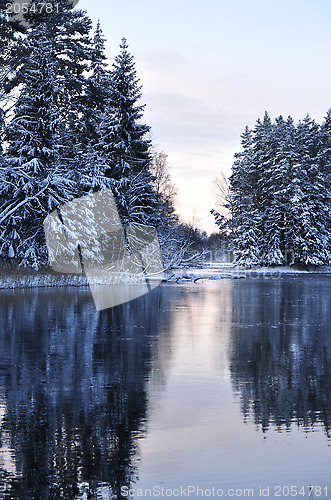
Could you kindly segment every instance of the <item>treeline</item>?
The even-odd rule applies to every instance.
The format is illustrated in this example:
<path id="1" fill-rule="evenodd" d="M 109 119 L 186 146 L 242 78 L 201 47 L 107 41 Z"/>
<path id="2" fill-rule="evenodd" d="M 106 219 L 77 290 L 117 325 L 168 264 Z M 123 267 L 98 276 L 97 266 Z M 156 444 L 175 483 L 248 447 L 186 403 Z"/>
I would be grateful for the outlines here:
<path id="1" fill-rule="evenodd" d="M 141 89 L 136 73 L 134 61 L 125 39 L 121 42 L 119 54 L 109 69 L 105 51 L 105 40 L 99 22 L 94 32 L 91 21 L 84 11 L 71 9 L 71 3 L 66 0 L 50 1 L 54 8 L 53 12 L 30 12 L 25 16 L 27 23 L 20 23 L 6 14 L 7 3 L 0 0 L 0 72 L 1 76 L 0 97 L 1 101 L 0 122 L 1 143 L 0 160 L 0 257 L 4 265 L 33 267 L 37 269 L 47 264 L 47 253 L 42 222 L 49 213 L 64 203 L 85 194 L 108 188 L 112 189 L 123 225 L 136 222 L 157 227 L 164 252 L 171 242 L 173 259 L 180 259 L 184 247 L 188 248 L 188 235 L 175 213 L 174 204 L 175 190 L 168 174 L 165 156 L 153 150 L 149 134 L 151 128 L 143 123 L 144 105 L 140 105 Z"/>
<path id="2" fill-rule="evenodd" d="M 269 266 L 292 265 L 318 266 L 331 264 L 330 208 L 331 192 L 331 109 L 320 126 L 308 115 L 296 125 L 290 116 L 286 121 L 280 115 L 273 124 L 267 112 L 262 120 L 257 120 L 255 128 L 251 131 L 247 126 L 242 136 L 242 151 L 236 154 L 223 207 L 228 210 L 229 216 L 213 210 L 216 221 L 222 233 L 226 233 L 230 239 L 235 253 L 235 263 L 249 267 L 263 265 Z"/>

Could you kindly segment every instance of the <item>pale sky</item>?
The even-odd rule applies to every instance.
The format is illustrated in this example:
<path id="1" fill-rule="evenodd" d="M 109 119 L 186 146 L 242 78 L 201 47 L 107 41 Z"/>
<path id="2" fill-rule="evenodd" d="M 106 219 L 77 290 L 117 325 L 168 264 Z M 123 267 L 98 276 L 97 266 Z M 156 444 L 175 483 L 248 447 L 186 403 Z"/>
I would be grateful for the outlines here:
<path id="1" fill-rule="evenodd" d="M 266 109 L 273 119 L 281 114 L 286 118 L 289 114 L 297 121 L 308 113 L 320 123 L 331 106 L 331 4 L 330 0 L 249 0 L 175 0 L 80 0 L 76 8 L 86 9 L 95 26 L 99 18 L 107 41 L 106 51 L 111 64 L 118 52 L 121 39 L 125 35 L 136 64 L 137 74 L 143 87 L 142 103 L 146 104 L 144 122 L 152 127 L 152 138 L 156 147 L 167 154 L 172 177 L 178 189 L 177 209 L 184 219 L 191 220 L 193 215 L 200 220 L 199 226 L 210 233 L 217 229 L 209 212 L 215 205 L 214 179 L 222 172 L 229 176 L 234 153 L 240 151 L 240 136 L 246 125 L 253 127 L 257 118 L 262 118 Z"/>

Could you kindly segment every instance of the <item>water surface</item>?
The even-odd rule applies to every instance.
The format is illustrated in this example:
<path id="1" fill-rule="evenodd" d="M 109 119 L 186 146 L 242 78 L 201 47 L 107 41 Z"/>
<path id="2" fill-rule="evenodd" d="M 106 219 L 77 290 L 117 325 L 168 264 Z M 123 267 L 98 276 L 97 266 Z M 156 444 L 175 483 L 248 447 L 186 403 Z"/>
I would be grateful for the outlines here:
<path id="1" fill-rule="evenodd" d="M 328 275 L 299 275 L 271 279 L 257 278 L 163 285 L 146 296 L 108 310 L 96 312 L 88 288 L 0 291 L 0 499 L 43 499 L 124 498 L 128 494 L 135 496 L 219 496 L 262 496 L 262 490 L 271 498 L 288 495 L 287 487 L 296 487 L 289 496 L 310 498 L 331 496 L 331 281 Z M 322 488 L 309 491 L 308 485 Z"/>

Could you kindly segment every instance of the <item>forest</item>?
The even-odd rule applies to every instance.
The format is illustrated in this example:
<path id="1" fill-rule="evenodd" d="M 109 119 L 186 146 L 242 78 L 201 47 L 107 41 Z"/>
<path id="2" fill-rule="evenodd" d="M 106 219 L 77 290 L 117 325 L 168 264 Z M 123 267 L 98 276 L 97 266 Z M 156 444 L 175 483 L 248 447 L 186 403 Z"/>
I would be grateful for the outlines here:
<path id="1" fill-rule="evenodd" d="M 69 1 L 50 2 L 56 9 L 39 12 L 35 9 L 27 12 L 21 20 L 8 14 L 8 2 L 0 0 L 0 258 L 2 268 L 28 268 L 37 270 L 49 267 L 43 223 L 48 214 L 74 199 L 106 189 L 112 190 L 123 227 L 136 223 L 154 227 L 157 231 L 165 268 L 201 261 L 211 255 L 211 248 L 222 249 L 235 264 L 245 267 L 291 265 L 318 266 L 331 264 L 330 220 L 331 110 L 320 126 L 308 115 L 296 125 L 291 117 L 285 120 L 280 115 L 273 124 L 268 113 L 251 129 L 247 126 L 242 136 L 242 151 L 236 154 L 230 177 L 220 186 L 223 196 L 222 206 L 212 210 L 219 232 L 209 237 L 193 223 L 183 223 L 175 211 L 176 188 L 170 177 L 166 153 L 157 150 L 152 143 L 150 127 L 144 123 L 144 106 L 141 102 L 142 90 L 127 40 L 122 39 L 117 57 L 111 65 L 105 55 L 105 40 L 100 23 L 95 27 L 85 11 L 74 9 Z"/>
<path id="2" fill-rule="evenodd" d="M 331 221 L 330 217 L 331 185 L 331 110 L 329 110 L 324 122 L 320 125 L 308 115 L 296 125 L 290 115 L 286 120 L 280 115 L 273 123 L 267 111 L 262 120 L 258 119 L 253 131 L 247 126 L 242 136 L 242 151 L 236 154 L 229 180 L 219 181 L 218 185 L 222 195 L 222 210 L 211 210 L 221 232 L 231 241 L 236 263 L 245 267 L 294 265 L 305 266 L 327 266 L 331 264 Z"/>
<path id="3" fill-rule="evenodd" d="M 0 78 L 0 127 L 1 139 L 0 162 L 0 258 L 4 268 L 28 268 L 38 270 L 49 266 L 43 224 L 46 216 L 61 205 L 81 196 L 107 189 L 112 190 L 123 227 L 137 223 L 157 228 L 165 266 L 170 267 L 191 258 L 189 252 L 198 232 L 191 224 L 182 223 L 175 211 L 174 204 L 176 189 L 170 177 L 166 154 L 155 149 L 150 138 L 150 127 L 143 122 L 144 105 L 140 103 L 142 91 L 127 41 L 122 39 L 118 55 L 113 64 L 109 64 L 105 52 L 105 39 L 99 22 L 94 30 L 86 11 L 72 10 L 72 4 L 66 0 L 61 0 L 51 12 L 31 11 L 24 15 L 24 22 L 6 13 L 8 2 L 0 4 L 1 29 Z"/>

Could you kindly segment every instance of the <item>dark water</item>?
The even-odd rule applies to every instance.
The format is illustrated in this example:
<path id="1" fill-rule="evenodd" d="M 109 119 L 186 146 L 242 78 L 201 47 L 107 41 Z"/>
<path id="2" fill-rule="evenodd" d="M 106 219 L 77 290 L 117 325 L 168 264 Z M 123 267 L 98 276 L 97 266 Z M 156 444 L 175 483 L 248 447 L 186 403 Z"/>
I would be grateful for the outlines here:
<path id="1" fill-rule="evenodd" d="M 270 279 L 226 280 L 196 284 L 164 285 L 145 296 L 109 310 L 96 312 L 88 289 L 48 289 L 0 292 L 0 499 L 105 499 L 169 497 L 270 497 L 325 498 L 331 495 L 331 278 L 326 275 L 301 275 Z"/>

